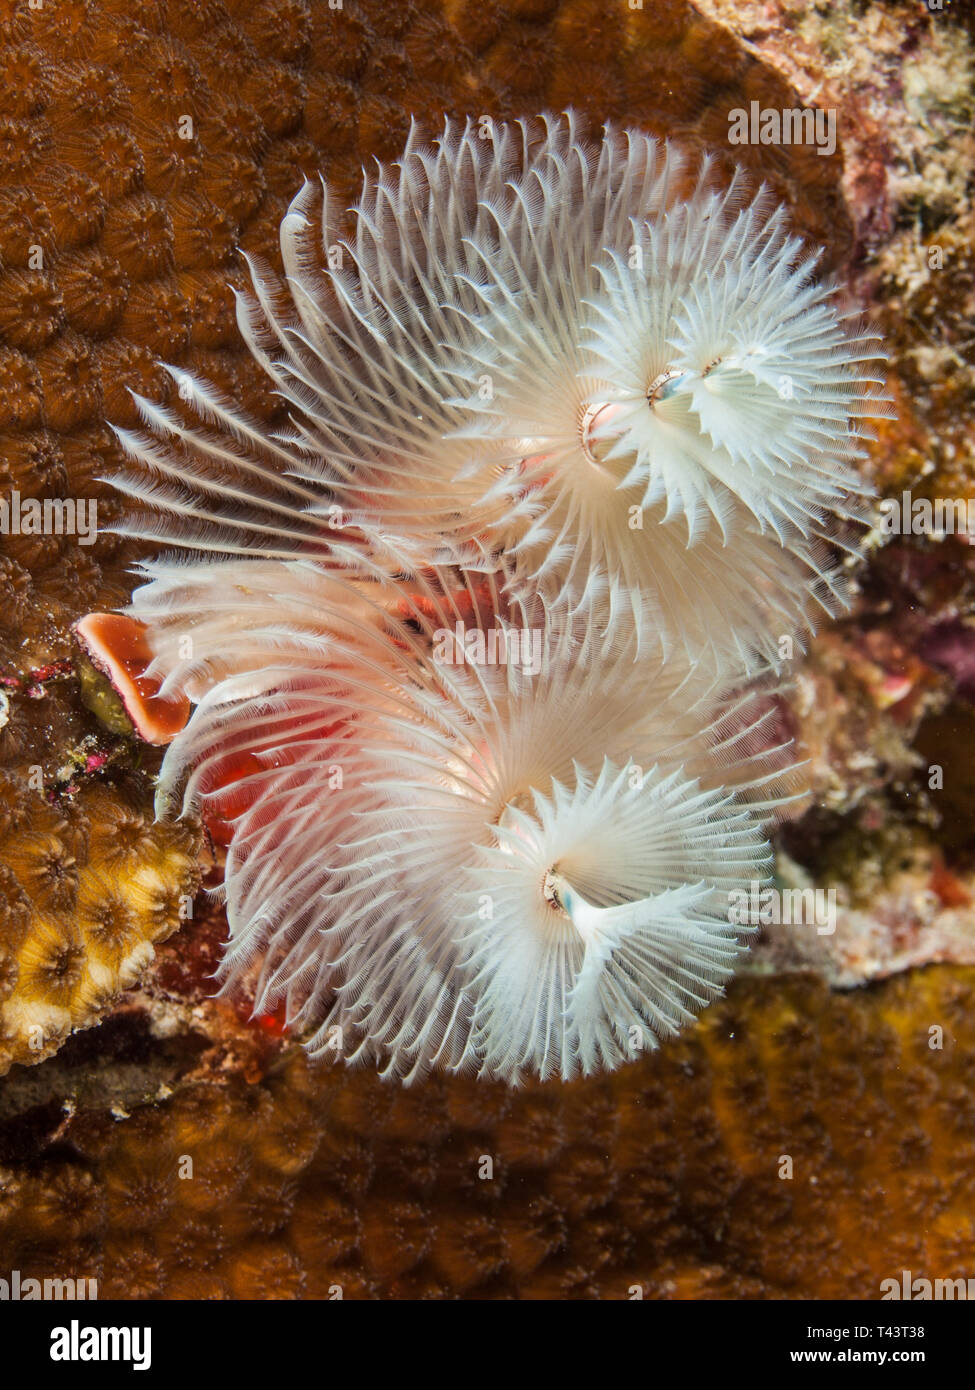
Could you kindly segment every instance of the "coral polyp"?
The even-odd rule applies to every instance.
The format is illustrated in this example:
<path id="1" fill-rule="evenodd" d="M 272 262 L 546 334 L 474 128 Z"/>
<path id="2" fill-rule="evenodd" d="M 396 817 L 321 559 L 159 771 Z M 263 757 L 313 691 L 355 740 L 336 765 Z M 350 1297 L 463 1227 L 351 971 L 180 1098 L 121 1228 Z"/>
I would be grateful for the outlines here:
<path id="1" fill-rule="evenodd" d="M 30 1064 L 53 1054 L 73 1030 L 94 1025 L 121 992 L 133 984 L 153 958 L 155 946 L 179 927 L 199 881 L 191 828 L 177 824 L 155 824 L 136 809 L 140 787 L 134 775 L 113 785 L 88 787 L 60 814 L 38 793 L 9 799 L 10 811 L 0 817 L 7 863 L 0 886 L 0 1073 L 14 1063 Z"/>

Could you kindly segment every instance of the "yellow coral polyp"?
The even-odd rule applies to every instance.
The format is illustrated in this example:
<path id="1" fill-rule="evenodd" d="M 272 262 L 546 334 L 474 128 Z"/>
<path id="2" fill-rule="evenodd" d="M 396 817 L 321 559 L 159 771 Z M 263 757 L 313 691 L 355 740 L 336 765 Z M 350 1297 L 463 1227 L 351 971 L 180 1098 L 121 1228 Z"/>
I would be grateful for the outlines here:
<path id="1" fill-rule="evenodd" d="M 103 972 L 96 967 L 92 975 L 85 945 L 77 928 L 65 930 L 65 924 L 49 918 L 36 917 L 20 953 L 19 966 L 20 989 L 26 997 L 41 997 L 59 1007 L 72 1012 L 76 1010 L 92 980 Z"/>
<path id="2" fill-rule="evenodd" d="M 154 946 L 179 926 L 181 904 L 193 894 L 197 881 L 194 832 L 186 826 L 154 827 L 138 805 L 147 798 L 141 779 L 133 777 L 116 785 L 89 785 L 58 809 L 49 806 L 39 793 L 31 793 L 15 808 L 6 847 L 7 871 L 0 884 L 0 1073 L 13 1063 L 32 1064 L 55 1052 L 72 1032 L 95 1023 L 123 989 L 133 986 L 154 958 Z"/>
<path id="3" fill-rule="evenodd" d="M 131 905 L 117 892 L 113 882 L 107 875 L 94 873 L 86 877 L 78 896 L 78 923 L 87 940 L 90 954 L 107 968 L 117 971 L 140 939 L 140 923 L 138 915 Z"/>

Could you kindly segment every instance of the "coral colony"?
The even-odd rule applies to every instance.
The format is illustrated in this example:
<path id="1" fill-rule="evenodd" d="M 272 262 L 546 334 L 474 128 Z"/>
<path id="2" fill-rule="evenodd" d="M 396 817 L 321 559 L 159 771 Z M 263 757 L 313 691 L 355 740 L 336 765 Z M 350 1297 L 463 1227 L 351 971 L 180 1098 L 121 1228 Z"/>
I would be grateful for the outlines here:
<path id="1" fill-rule="evenodd" d="M 117 431 L 133 466 L 116 484 L 136 503 L 122 529 L 170 548 L 147 564 L 119 635 L 93 614 L 81 635 L 96 662 L 124 685 L 120 645 L 145 647 L 141 732 L 167 746 L 157 796 L 158 815 L 199 813 L 226 850 L 225 890 L 231 937 L 220 969 L 225 988 L 253 990 L 258 1012 L 281 1008 L 314 1054 L 364 1060 L 408 1081 L 436 1066 L 506 1079 L 573 1075 L 616 1066 L 674 1034 L 719 992 L 734 970 L 746 930 L 728 903 L 771 880 L 766 827 L 792 786 L 768 691 L 792 643 L 847 601 L 831 538 L 838 519 L 858 519 L 856 466 L 869 417 L 885 414 L 876 341 L 851 320 L 766 195 L 634 130 L 584 136 L 572 114 L 506 125 L 449 123 L 430 147 L 412 132 L 399 163 L 367 172 L 347 239 L 327 187 L 304 186 L 280 227 L 285 283 L 254 263 L 251 292 L 238 297 L 239 330 L 289 408 L 290 429 L 268 434 L 202 382 L 174 370 L 183 409 L 138 400 L 146 432 Z M 179 711 L 177 732 L 147 706 Z"/>

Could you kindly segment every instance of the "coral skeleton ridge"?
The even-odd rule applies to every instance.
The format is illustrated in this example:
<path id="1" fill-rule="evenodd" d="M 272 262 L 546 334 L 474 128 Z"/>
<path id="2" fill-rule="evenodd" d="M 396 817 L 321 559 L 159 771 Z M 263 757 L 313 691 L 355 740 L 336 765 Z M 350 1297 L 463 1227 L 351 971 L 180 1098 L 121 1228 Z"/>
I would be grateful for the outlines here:
<path id="1" fill-rule="evenodd" d="M 830 540 L 860 513 L 857 467 L 871 418 L 886 415 L 876 339 L 848 313 L 767 195 L 635 130 L 588 136 L 572 114 L 507 124 L 449 123 L 431 146 L 413 129 L 399 162 L 367 172 L 348 232 L 326 184 L 304 184 L 280 227 L 284 282 L 256 261 L 237 316 L 246 344 L 290 409 L 290 429 L 271 435 L 205 382 L 173 368 L 182 407 L 137 400 L 144 428 L 117 432 L 132 465 L 116 485 L 136 503 L 121 530 L 173 549 L 148 565 L 128 616 L 143 625 L 160 697 L 196 706 L 166 752 L 157 799 L 160 815 L 197 807 L 228 839 L 225 888 L 231 937 L 221 969 L 226 988 L 254 987 L 259 1011 L 280 1007 L 317 1054 L 367 1059 L 408 1080 L 440 1065 L 509 1080 L 610 1068 L 674 1033 L 722 988 L 743 945 L 728 915 L 728 892 L 769 875 L 766 823 L 789 793 L 788 754 L 776 742 L 761 684 L 781 666 L 783 636 L 799 645 L 820 614 L 842 612 L 847 595 Z"/>

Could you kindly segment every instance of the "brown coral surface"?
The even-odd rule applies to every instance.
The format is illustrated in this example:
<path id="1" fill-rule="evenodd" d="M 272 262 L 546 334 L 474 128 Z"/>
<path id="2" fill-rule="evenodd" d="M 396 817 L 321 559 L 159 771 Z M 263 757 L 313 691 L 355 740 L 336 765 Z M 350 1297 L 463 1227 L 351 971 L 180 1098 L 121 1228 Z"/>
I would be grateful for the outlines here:
<path id="1" fill-rule="evenodd" d="M 273 1059 L 260 1082 L 234 1075 L 172 1082 L 166 1102 L 137 1103 L 138 1063 L 151 1044 L 133 1029 L 98 1075 L 76 1040 L 55 1063 L 61 1085 L 79 1083 L 67 1113 L 33 1081 L 33 1105 L 0 1122 L 0 1250 L 23 1277 L 96 1277 L 102 1298 L 307 1298 L 630 1298 L 879 1297 L 881 1279 L 914 1272 L 964 1273 L 975 1248 L 975 1032 L 970 1005 L 975 974 L 934 967 L 855 994 L 837 995 L 815 980 L 739 981 L 691 1032 L 664 1050 L 611 1076 L 571 1085 L 534 1084 L 515 1091 L 496 1084 L 438 1077 L 410 1090 L 382 1082 L 369 1072 L 313 1071 L 294 1047 Z M 118 1097 L 113 1111 L 93 1103 L 99 1084 Z"/>

